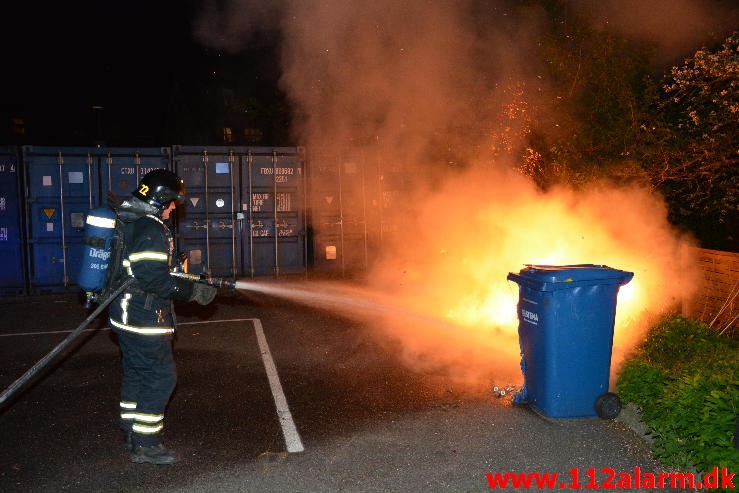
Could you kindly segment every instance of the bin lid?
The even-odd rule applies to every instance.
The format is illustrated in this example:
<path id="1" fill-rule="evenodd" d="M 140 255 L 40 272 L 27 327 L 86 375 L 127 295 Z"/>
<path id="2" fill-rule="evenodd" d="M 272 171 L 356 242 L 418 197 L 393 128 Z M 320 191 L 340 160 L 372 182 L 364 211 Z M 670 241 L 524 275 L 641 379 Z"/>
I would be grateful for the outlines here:
<path id="1" fill-rule="evenodd" d="M 557 266 L 551 265 L 528 265 L 517 274 L 510 273 L 508 279 L 538 287 L 543 290 L 562 289 L 584 284 L 627 284 L 633 277 L 633 273 L 609 267 L 605 265 L 591 264 L 578 264 Z"/>

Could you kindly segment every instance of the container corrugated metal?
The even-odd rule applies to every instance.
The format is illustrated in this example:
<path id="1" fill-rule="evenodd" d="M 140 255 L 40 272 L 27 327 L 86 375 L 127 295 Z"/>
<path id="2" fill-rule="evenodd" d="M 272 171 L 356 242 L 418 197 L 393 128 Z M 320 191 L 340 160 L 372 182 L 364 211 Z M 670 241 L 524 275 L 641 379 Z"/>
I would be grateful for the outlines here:
<path id="1" fill-rule="evenodd" d="M 250 148 L 244 159 L 241 187 L 243 200 L 242 209 L 247 216 L 249 228 L 244 247 L 244 273 L 252 276 L 270 274 L 275 275 L 304 273 L 306 269 L 306 257 L 304 152 L 299 148 L 258 148 Z"/>
<path id="2" fill-rule="evenodd" d="M 311 161 L 312 228 L 314 249 L 313 264 L 315 271 L 346 276 L 367 271 L 369 260 L 368 209 L 368 191 L 363 160 L 323 156 Z"/>
<path id="3" fill-rule="evenodd" d="M 76 276 L 80 266 L 81 244 L 85 216 L 89 210 L 100 204 L 99 168 L 96 148 L 51 147 L 24 146 L 22 150 L 24 169 L 24 186 L 26 190 L 26 226 L 28 277 L 29 292 L 60 291 L 75 289 Z"/>
<path id="4" fill-rule="evenodd" d="M 408 174 L 394 161 L 388 162 L 371 152 L 319 152 L 310 156 L 310 171 L 309 175 L 311 214 L 310 228 L 314 249 L 311 256 L 315 271 L 345 277 L 361 276 L 367 272 L 386 246 L 398 241 L 405 229 L 409 211 Z"/>
<path id="5" fill-rule="evenodd" d="M 239 202 L 238 178 L 239 170 L 237 150 L 221 147 L 174 146 L 173 151 L 173 160 L 176 172 L 185 182 L 186 195 L 184 212 L 178 212 L 178 225 L 177 230 L 178 248 L 189 256 L 189 272 L 198 273 L 208 272 L 217 276 L 238 276 L 239 256 L 241 245 L 241 236 L 234 218 Z"/>
<path id="6" fill-rule="evenodd" d="M 378 178 L 377 219 L 377 234 L 379 243 L 383 245 L 397 241 L 399 234 L 405 231 L 407 218 L 411 208 L 409 203 L 411 196 L 408 192 L 408 173 L 403 171 L 401 167 L 392 163 L 383 162 L 377 165 Z"/>
<path id="7" fill-rule="evenodd" d="M 104 201 L 109 190 L 121 197 L 129 197 L 136 188 L 141 178 L 147 173 L 155 169 L 169 169 L 171 161 L 171 151 L 169 147 L 146 148 L 131 148 L 118 147 L 114 148 L 102 148 L 97 151 L 100 161 L 102 197 Z"/>
<path id="8" fill-rule="evenodd" d="M 305 254 L 304 157 L 302 149 L 293 147 L 222 147 L 173 146 L 172 157 L 176 172 L 184 179 L 187 194 L 184 214 L 178 216 L 178 248 L 188 254 L 190 271 L 196 273 L 205 272 L 219 276 L 245 276 L 303 273 L 306 268 Z"/>
<path id="9" fill-rule="evenodd" d="M 24 294 L 26 285 L 25 266 L 23 255 L 23 247 L 20 194 L 20 175 L 18 170 L 19 158 L 18 149 L 14 147 L 0 147 L 0 259 L 0 294 L 7 295 L 15 295 Z"/>

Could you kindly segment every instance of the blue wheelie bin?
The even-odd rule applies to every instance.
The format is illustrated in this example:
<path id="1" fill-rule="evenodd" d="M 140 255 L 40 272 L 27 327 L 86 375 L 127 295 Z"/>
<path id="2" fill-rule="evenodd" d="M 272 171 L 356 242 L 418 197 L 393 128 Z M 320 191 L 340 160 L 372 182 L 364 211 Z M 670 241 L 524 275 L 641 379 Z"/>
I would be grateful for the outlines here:
<path id="1" fill-rule="evenodd" d="M 603 265 L 581 264 L 560 266 L 540 265 L 529 265 L 517 274 L 511 273 L 506 277 L 519 285 L 518 317 L 519 321 L 519 340 L 522 355 L 521 366 L 524 377 L 524 387 L 514 398 L 514 402 L 527 403 L 540 414 L 553 418 L 584 418 L 597 416 L 609 419 L 615 418 L 622 407 L 617 395 L 608 391 L 617 296 L 619 288 L 633 279 L 633 273 L 611 268 Z"/>

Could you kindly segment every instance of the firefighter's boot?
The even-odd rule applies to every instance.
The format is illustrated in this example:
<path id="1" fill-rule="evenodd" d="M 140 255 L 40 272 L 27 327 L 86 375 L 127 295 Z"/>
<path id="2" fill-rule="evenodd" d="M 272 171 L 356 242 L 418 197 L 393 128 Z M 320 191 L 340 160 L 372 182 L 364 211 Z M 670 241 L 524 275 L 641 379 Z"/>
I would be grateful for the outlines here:
<path id="1" fill-rule="evenodd" d="M 130 460 L 135 463 L 148 463 L 160 465 L 166 465 L 175 463 L 177 458 L 172 450 L 166 448 L 163 444 L 159 444 L 155 445 L 149 446 L 136 445 L 129 456 Z"/>

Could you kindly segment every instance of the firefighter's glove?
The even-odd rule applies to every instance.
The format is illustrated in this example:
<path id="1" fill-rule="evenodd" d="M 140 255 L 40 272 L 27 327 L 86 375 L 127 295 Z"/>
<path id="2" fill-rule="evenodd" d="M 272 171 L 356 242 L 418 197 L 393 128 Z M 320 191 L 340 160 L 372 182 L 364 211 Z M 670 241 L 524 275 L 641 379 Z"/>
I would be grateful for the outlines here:
<path id="1" fill-rule="evenodd" d="M 206 305 L 212 302 L 218 290 L 214 287 L 203 283 L 198 282 L 193 284 L 193 291 L 189 301 L 195 301 L 201 305 Z"/>

